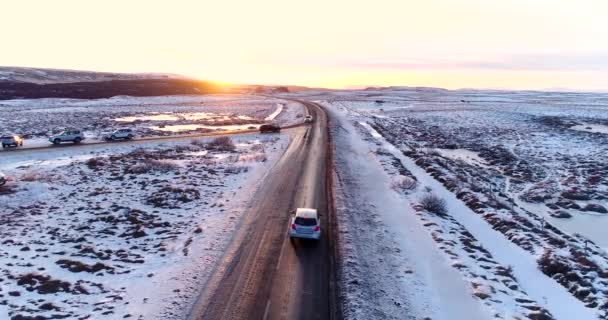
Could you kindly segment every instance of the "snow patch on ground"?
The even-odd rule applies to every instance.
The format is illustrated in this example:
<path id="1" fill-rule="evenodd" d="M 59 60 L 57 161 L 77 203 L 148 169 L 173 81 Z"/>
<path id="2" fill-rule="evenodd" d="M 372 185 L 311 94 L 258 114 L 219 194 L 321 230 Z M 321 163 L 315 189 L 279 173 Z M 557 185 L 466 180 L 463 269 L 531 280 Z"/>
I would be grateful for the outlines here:
<path id="1" fill-rule="evenodd" d="M 275 111 L 264 119 L 266 121 L 273 121 L 283 110 L 284 105 L 282 104 L 277 104 L 277 107 Z"/>
<path id="2" fill-rule="evenodd" d="M 580 131 L 588 132 L 593 133 L 597 133 L 608 134 L 608 125 L 592 124 L 585 123 L 587 124 L 576 125 L 571 127 L 570 129 Z"/>

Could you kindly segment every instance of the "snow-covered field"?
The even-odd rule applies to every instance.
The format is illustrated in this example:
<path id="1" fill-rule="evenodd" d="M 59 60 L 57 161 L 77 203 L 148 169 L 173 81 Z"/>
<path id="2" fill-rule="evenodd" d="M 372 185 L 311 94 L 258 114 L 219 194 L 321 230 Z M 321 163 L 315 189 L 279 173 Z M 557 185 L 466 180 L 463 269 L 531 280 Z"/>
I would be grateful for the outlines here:
<path id="1" fill-rule="evenodd" d="M 81 319 L 182 319 L 191 298 L 195 296 L 224 250 L 259 182 L 288 146 L 289 135 L 248 135 L 232 137 L 234 148 L 228 143 L 213 144 L 212 138 L 175 142 L 101 145 L 7 153 L 0 155 L 0 168 L 11 180 L 0 192 L 0 318 L 31 319 L 37 317 Z"/>
<path id="2" fill-rule="evenodd" d="M 284 125 L 299 123 L 306 112 L 300 104 L 283 100 L 256 96 L 236 95 L 209 95 L 205 96 L 115 97 L 107 99 L 86 100 L 76 99 L 34 99 L 6 100 L 0 101 L 0 112 L 3 116 L 3 120 L 0 124 L 0 134 L 20 134 L 26 138 L 24 146 L 48 145 L 47 136 L 67 128 L 79 129 L 85 132 L 85 142 L 101 140 L 105 135 L 119 128 L 132 128 L 137 136 L 158 136 L 189 133 L 228 130 L 254 129 L 263 123 L 274 122 Z"/>
<path id="3" fill-rule="evenodd" d="M 604 129 L 608 123 L 608 94 L 478 91 L 453 91 L 423 88 L 392 88 L 355 91 L 316 92 L 299 94 L 326 104 L 338 120 L 333 129 L 336 141 L 339 210 L 345 259 L 343 264 L 346 313 L 354 318 L 470 319 L 475 318 L 585 319 L 606 318 L 608 310 L 608 228 L 608 193 L 607 136 Z M 446 213 L 436 213 L 421 204 L 428 195 L 435 195 L 445 203 Z M 455 271 L 462 282 L 452 280 Z M 472 306 L 458 310 L 455 304 Z"/>

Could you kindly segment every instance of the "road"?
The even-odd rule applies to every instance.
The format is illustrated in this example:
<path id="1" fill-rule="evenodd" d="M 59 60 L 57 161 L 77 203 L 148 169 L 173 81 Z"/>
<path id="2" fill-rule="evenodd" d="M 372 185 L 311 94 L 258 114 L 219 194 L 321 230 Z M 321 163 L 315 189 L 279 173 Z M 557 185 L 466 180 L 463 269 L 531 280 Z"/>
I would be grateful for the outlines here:
<path id="1" fill-rule="evenodd" d="M 259 129 L 245 129 L 243 130 L 232 130 L 218 131 L 199 133 L 162 136 L 149 136 L 137 138 L 129 140 L 108 141 L 98 140 L 86 140 L 79 144 L 69 143 L 65 143 L 57 145 L 50 144 L 42 146 L 28 146 L 16 148 L 10 148 L 0 151 L 1 152 L 25 152 L 35 150 L 46 150 L 64 148 L 70 148 L 92 146 L 106 144 L 112 144 L 125 143 L 134 144 L 157 141 L 173 141 L 203 137 L 211 137 L 237 135 L 250 134 L 255 134 L 259 133 Z M 290 129 L 300 127 L 306 124 L 302 123 L 297 123 L 291 125 L 283 126 L 282 129 Z"/>
<path id="2" fill-rule="evenodd" d="M 226 256 L 219 264 L 214 274 L 206 284 L 187 319 L 331 319 L 336 318 L 333 306 L 333 258 L 332 223 L 329 178 L 330 153 L 327 115 L 319 105 L 301 100 L 315 120 L 311 126 L 297 128 L 292 131 L 293 139 L 285 153 L 262 183 L 251 203 L 246 217 L 229 247 Z M 317 208 L 321 214 L 322 238 L 317 242 L 296 240 L 292 245 L 287 235 L 290 217 L 289 211 L 298 207 L 308 207 Z"/>

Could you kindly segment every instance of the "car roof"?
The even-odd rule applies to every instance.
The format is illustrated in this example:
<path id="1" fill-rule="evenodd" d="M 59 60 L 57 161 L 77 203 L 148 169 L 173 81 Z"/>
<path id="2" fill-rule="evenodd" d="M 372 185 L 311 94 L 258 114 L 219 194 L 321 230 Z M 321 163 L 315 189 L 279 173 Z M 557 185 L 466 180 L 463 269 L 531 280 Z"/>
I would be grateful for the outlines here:
<path id="1" fill-rule="evenodd" d="M 297 208 L 296 213 L 296 217 L 311 218 L 317 218 L 317 211 L 316 209 L 308 208 Z"/>

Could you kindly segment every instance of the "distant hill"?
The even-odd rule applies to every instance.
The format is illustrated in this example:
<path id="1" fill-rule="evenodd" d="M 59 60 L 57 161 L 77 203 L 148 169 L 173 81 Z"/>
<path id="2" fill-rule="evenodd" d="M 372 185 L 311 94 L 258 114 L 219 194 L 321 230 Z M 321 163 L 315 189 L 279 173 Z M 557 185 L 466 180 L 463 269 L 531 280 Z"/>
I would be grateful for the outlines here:
<path id="1" fill-rule="evenodd" d="M 120 95 L 137 96 L 149 96 L 220 93 L 222 89 L 210 82 L 195 80 L 183 76 L 168 74 L 145 73 L 141 74 L 112 73 L 68 70 L 26 68 L 16 67 L 0 67 L 0 100 L 15 99 L 60 98 L 94 99 L 107 98 Z"/>
<path id="2" fill-rule="evenodd" d="M 175 74 L 161 73 L 116 73 L 72 70 L 22 67 L 0 67 L 0 81 L 20 82 L 24 82 L 42 84 L 60 83 L 83 82 L 122 80 L 164 79 L 188 79 L 187 77 Z"/>

